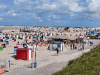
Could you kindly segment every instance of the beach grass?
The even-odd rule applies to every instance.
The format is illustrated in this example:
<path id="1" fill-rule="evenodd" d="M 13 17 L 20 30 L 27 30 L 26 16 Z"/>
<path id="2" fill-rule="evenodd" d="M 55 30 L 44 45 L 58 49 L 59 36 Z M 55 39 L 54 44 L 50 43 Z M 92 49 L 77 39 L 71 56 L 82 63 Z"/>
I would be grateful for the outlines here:
<path id="1" fill-rule="evenodd" d="M 57 72 L 52 74 L 53 75 L 100 75 L 100 45 L 99 45 L 94 48 L 89 51 L 91 52 L 86 53 L 82 53 L 84 54 L 80 57 L 74 60 L 69 61 L 68 65 L 60 71 Z"/>

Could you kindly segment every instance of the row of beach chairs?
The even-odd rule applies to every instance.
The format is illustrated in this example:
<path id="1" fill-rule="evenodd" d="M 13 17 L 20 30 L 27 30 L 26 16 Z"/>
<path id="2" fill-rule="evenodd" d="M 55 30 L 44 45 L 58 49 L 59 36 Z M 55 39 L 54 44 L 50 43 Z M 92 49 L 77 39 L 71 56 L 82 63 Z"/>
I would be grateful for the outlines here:
<path id="1" fill-rule="evenodd" d="M 50 46 L 50 44 L 42 43 L 38 43 L 38 46 L 42 46 L 40 47 L 45 46 Z M 34 44 L 30 45 L 32 46 L 36 45 Z"/>
<path id="2" fill-rule="evenodd" d="M 48 46 L 49 48 L 50 44 L 44 43 L 38 43 L 37 45 L 42 47 L 43 46 Z M 32 46 L 36 45 L 35 44 L 35 43 L 31 45 Z M 29 43 L 28 45 L 30 45 Z M 23 44 L 22 43 L 22 45 L 23 45 Z"/>

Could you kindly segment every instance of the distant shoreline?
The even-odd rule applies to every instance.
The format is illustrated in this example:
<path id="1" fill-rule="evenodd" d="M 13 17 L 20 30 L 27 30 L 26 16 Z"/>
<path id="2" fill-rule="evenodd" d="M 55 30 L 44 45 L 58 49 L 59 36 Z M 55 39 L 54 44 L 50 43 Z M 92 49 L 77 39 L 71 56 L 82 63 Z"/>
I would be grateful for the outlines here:
<path id="1" fill-rule="evenodd" d="M 26 24 L 25 26 L 21 25 L 23 26 L 19 25 L 21 26 L 13 25 L 0 25 L 0 27 L 26 27 Z M 30 27 L 74 27 L 72 26 L 27 26 Z M 86 27 L 80 26 L 73 26 L 76 28 L 83 28 L 81 27 L 85 28 Z M 91 28 L 95 28 L 96 27 L 91 27 Z M 98 27 L 100 27 L 100 26 L 95 26 Z"/>

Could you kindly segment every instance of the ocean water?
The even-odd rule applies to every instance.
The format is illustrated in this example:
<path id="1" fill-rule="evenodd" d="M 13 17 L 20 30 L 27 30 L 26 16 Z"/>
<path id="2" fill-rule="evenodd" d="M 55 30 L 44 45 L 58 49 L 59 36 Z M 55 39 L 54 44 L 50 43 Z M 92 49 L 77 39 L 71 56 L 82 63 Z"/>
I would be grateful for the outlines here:
<path id="1" fill-rule="evenodd" d="M 100 26 L 64 26 L 60 25 L 62 26 L 56 25 L 57 26 L 51 25 L 53 26 L 45 25 L 47 26 L 43 25 L 45 26 L 41 25 L 42 26 L 36 25 L 0 25 L 0 27 L 5 26 L 10 26 L 14 27 L 19 26 L 17 27 L 23 26 L 36 27 L 100 27 Z"/>

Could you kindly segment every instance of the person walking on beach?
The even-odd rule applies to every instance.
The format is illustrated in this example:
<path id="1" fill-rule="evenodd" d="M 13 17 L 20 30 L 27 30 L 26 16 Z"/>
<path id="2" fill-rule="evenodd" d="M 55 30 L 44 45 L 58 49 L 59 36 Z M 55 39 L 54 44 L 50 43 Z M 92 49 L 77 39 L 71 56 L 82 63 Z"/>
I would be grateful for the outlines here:
<path id="1" fill-rule="evenodd" d="M 84 50 L 84 42 L 82 45 L 82 50 Z"/>
<path id="2" fill-rule="evenodd" d="M 75 43 L 73 43 L 73 49 L 75 49 Z"/>
<path id="3" fill-rule="evenodd" d="M 57 48 L 56 47 L 57 53 L 57 57 L 58 55 L 59 49 Z"/>
<path id="4" fill-rule="evenodd" d="M 70 45 L 70 49 L 72 49 L 72 42 Z"/>

